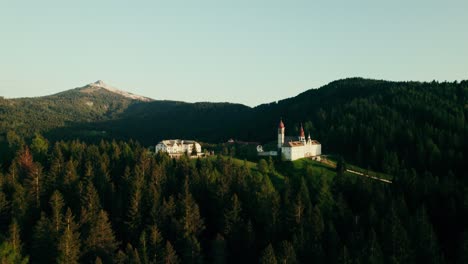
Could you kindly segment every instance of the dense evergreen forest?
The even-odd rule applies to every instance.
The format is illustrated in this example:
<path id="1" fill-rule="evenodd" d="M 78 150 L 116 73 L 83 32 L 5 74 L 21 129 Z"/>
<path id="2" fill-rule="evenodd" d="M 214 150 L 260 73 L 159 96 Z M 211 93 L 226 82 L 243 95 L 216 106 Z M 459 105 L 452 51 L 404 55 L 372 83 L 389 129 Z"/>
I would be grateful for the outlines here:
<path id="1" fill-rule="evenodd" d="M 216 156 L 199 160 L 184 158 L 173 160 L 164 154 L 155 154 L 134 142 L 102 142 L 96 145 L 75 141 L 56 143 L 52 146 L 38 134 L 28 145 L 18 136 L 1 153 L 14 153 L 10 163 L 5 163 L 0 174 L 0 256 L 3 263 L 170 263 L 412 263 L 464 263 L 468 262 L 467 197 L 466 188 L 452 175 L 438 178 L 429 174 L 417 175 L 415 171 L 397 170 L 392 185 L 345 175 L 340 169 L 329 178 L 307 167 L 299 174 L 290 174 L 284 162 L 261 160 L 253 166 L 229 156 Z"/>
<path id="2" fill-rule="evenodd" d="M 468 82 L 441 83 L 393 82 L 354 78 L 333 82 L 321 88 L 307 91 L 295 97 L 253 108 L 235 104 L 189 103 L 164 101 L 136 102 L 102 91 L 83 94 L 82 90 L 73 90 L 50 97 L 26 99 L 0 99 L 0 242 L 0 254 L 6 262 L 59 263 L 113 263 L 184 263 L 189 262 L 312 263 L 468 263 L 468 179 L 466 169 L 468 158 Z M 191 138 L 212 143 L 224 142 L 229 138 L 266 143 L 276 139 L 276 127 L 280 116 L 285 123 L 287 136 L 296 135 L 301 122 L 314 139 L 320 140 L 324 153 L 341 155 L 348 163 L 393 175 L 393 184 L 386 184 L 349 176 L 340 169 L 329 178 L 307 167 L 300 173 L 291 173 L 289 165 L 278 161 L 258 161 L 253 167 L 235 158 L 241 156 L 242 146 L 234 146 L 223 153 L 228 155 L 198 160 L 171 160 L 167 156 L 150 154 L 145 146 L 153 145 L 162 138 Z"/>

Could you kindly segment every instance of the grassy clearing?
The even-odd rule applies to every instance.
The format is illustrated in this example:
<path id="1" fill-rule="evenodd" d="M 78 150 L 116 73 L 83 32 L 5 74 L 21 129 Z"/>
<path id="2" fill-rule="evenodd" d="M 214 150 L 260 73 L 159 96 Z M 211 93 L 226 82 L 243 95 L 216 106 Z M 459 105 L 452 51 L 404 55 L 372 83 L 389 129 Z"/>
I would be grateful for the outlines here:
<path id="1" fill-rule="evenodd" d="M 303 175 L 314 175 L 327 177 L 328 179 L 332 179 L 336 174 L 334 168 L 326 164 L 315 161 L 308 159 L 301 159 L 296 161 L 288 162 L 283 162 L 277 166 L 277 170 L 281 172 L 282 174 L 290 176 L 295 176 L 299 177 Z"/>
<path id="2" fill-rule="evenodd" d="M 293 178 L 306 176 L 310 180 L 314 181 L 319 180 L 324 180 L 330 183 L 336 175 L 336 160 L 328 157 L 320 162 L 309 159 L 301 159 L 294 161 L 275 162 L 275 172 L 269 173 L 270 179 L 275 186 L 281 188 L 285 177 Z M 380 178 L 391 180 L 391 176 L 387 174 L 375 172 L 370 170 L 366 170 L 357 166 L 349 164 L 346 164 L 347 168 L 359 172 Z M 253 173 L 258 173 L 258 167 L 256 162 L 232 158 L 233 163 L 238 166 L 246 166 Z M 362 180 L 363 177 L 345 171 L 345 176 L 355 180 Z M 214 156 L 208 158 L 212 159 L 218 158 Z M 230 157 L 222 157 L 226 159 Z"/>

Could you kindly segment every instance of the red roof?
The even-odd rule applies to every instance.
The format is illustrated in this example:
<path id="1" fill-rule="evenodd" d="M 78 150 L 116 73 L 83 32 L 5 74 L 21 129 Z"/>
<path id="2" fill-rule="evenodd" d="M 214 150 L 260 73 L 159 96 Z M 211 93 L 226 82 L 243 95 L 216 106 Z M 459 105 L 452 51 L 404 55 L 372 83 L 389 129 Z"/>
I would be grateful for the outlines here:
<path id="1" fill-rule="evenodd" d="M 282 123 L 282 119 L 281 121 L 280 119 L 279 128 L 284 128 L 285 127 L 283 121 Z"/>
<path id="2" fill-rule="evenodd" d="M 287 145 L 287 146 L 292 147 L 299 147 L 304 146 L 304 143 L 300 141 L 290 141 L 292 142 L 288 142 Z"/>
<path id="3" fill-rule="evenodd" d="M 301 123 L 300 133 L 300 137 L 305 137 L 304 129 L 303 128 Z"/>

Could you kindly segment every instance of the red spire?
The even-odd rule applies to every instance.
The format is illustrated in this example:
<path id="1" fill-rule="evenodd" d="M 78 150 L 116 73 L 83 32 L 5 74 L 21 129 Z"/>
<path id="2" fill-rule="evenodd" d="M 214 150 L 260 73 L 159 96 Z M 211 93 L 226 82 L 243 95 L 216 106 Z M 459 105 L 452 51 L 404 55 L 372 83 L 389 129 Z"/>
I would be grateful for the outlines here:
<path id="1" fill-rule="evenodd" d="M 305 136 L 304 130 L 302 125 L 301 123 L 300 133 L 300 137 L 304 138 Z"/>
<path id="2" fill-rule="evenodd" d="M 285 127 L 283 122 L 281 118 L 279 125 L 279 128 L 284 128 Z"/>

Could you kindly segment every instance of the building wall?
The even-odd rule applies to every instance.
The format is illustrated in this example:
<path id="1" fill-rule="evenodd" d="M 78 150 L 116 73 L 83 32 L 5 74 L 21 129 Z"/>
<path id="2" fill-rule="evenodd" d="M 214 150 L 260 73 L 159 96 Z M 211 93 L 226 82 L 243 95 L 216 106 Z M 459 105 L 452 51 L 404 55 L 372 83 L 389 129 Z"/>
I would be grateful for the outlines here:
<path id="1" fill-rule="evenodd" d="M 276 151 L 268 151 L 264 152 L 258 152 L 258 155 L 261 156 L 277 156 L 278 154 L 278 152 Z"/>
<path id="2" fill-rule="evenodd" d="M 286 160 L 288 160 L 292 161 L 306 157 L 312 157 L 321 155 L 321 145 L 319 144 L 306 144 L 303 146 L 290 147 L 286 146 L 287 147 L 282 147 L 282 154 Z"/>
<path id="3" fill-rule="evenodd" d="M 319 144 L 307 144 L 305 148 L 305 157 L 309 157 L 321 155 L 321 145 Z"/>
<path id="4" fill-rule="evenodd" d="M 158 151 L 166 152 L 170 154 L 175 154 L 186 153 L 190 154 L 192 153 L 193 145 L 195 143 L 195 147 L 197 151 L 197 153 L 201 153 L 202 152 L 201 145 L 197 142 L 192 142 L 185 144 L 184 144 L 182 140 L 179 144 L 175 143 L 171 146 L 166 145 L 163 140 L 162 142 L 158 143 L 155 148 L 155 152 L 160 152 Z"/>
<path id="5" fill-rule="evenodd" d="M 281 152 L 281 153 L 284 158 L 284 159 L 289 160 L 291 160 L 291 148 L 286 147 L 282 147 Z"/>
<path id="6" fill-rule="evenodd" d="M 321 155 L 321 144 L 315 145 L 317 146 L 316 149 L 316 153 L 315 151 L 316 154 L 314 155 L 318 156 Z"/>
<path id="7" fill-rule="evenodd" d="M 155 148 L 155 151 L 156 153 L 160 151 L 165 152 L 167 152 L 167 148 L 165 144 L 161 143 L 158 143 Z"/>
<path id="8" fill-rule="evenodd" d="M 278 149 L 281 148 L 284 143 L 284 136 L 285 138 L 284 130 L 286 129 L 282 128 L 279 128 L 278 131 Z"/>
<path id="9" fill-rule="evenodd" d="M 296 147 L 282 147 L 282 153 L 285 159 L 291 161 L 299 159 L 304 157 L 305 150 L 305 146 L 298 146 Z"/>

